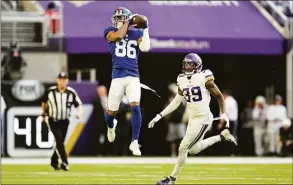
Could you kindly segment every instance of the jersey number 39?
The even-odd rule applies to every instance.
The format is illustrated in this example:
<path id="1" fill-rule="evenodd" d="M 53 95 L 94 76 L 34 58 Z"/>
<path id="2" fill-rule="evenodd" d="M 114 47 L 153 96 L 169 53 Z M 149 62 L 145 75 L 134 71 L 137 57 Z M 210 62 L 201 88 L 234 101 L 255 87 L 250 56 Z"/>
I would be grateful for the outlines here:
<path id="1" fill-rule="evenodd" d="M 115 55 L 118 57 L 123 57 L 127 56 L 128 58 L 135 59 L 136 57 L 136 48 L 135 48 L 137 45 L 137 41 L 133 40 L 129 40 L 128 42 L 122 39 L 121 41 L 117 42 L 116 41 Z"/>
<path id="2" fill-rule="evenodd" d="M 184 88 L 183 91 L 183 93 L 185 97 L 187 102 L 197 102 L 202 100 L 202 96 L 201 89 L 199 86 L 195 86 L 195 87 L 188 88 Z"/>

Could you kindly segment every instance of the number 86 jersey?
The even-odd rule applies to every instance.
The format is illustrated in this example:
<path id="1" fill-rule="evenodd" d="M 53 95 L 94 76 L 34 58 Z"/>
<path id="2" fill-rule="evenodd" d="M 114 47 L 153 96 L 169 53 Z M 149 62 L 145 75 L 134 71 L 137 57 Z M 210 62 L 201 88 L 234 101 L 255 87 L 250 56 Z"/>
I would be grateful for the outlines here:
<path id="1" fill-rule="evenodd" d="M 209 106 L 211 98 L 210 93 L 206 87 L 205 84 L 208 80 L 214 80 L 214 78 L 213 73 L 209 70 L 204 70 L 200 72 L 193 74 L 190 78 L 186 75 L 184 74 L 180 74 L 177 79 L 177 84 L 181 91 L 182 91 L 187 103 L 187 110 L 189 114 L 191 117 L 205 115 L 210 113 L 210 108 Z"/>
<path id="2" fill-rule="evenodd" d="M 113 69 L 123 69 L 134 70 L 138 70 L 138 59 L 140 50 L 139 49 L 138 45 L 137 40 L 143 36 L 143 31 L 140 29 L 138 29 L 130 27 L 126 35 L 122 40 L 115 42 L 109 42 L 109 49 L 112 56 L 112 61 Z M 117 32 L 118 28 L 112 26 L 105 29 L 104 34 L 105 39 L 108 32 L 113 31 Z"/>

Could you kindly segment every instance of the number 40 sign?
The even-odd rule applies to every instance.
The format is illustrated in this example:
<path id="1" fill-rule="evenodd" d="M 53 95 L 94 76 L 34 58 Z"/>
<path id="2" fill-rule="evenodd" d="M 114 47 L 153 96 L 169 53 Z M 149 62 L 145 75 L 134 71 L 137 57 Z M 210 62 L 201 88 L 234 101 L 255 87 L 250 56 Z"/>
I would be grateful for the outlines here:
<path id="1" fill-rule="evenodd" d="M 40 107 L 13 107 L 8 109 L 7 113 L 6 122 L 7 138 L 6 140 L 7 152 L 10 157 L 47 157 L 51 155 L 53 151 L 52 148 L 54 144 L 54 138 L 52 133 L 48 131 L 48 137 L 46 141 L 43 141 L 42 134 L 42 129 L 45 125 L 41 124 L 41 117 L 38 115 L 41 115 L 41 111 Z M 16 147 L 16 142 L 18 136 L 21 136 L 25 138 L 24 146 Z M 17 117 L 22 116 L 26 117 L 25 122 L 20 125 L 20 121 Z M 34 148 L 31 147 L 33 143 L 37 146 Z M 37 120 L 31 120 L 35 118 Z M 34 126 L 31 124 L 37 124 Z"/>

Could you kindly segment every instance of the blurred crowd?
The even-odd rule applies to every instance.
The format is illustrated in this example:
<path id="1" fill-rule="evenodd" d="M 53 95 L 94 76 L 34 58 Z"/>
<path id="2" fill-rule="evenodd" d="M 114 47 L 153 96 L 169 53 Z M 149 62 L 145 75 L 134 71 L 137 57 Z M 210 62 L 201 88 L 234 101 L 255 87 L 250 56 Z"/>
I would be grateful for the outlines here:
<path id="1" fill-rule="evenodd" d="M 293 6 L 292 1 L 277 0 L 275 1 L 259 1 L 271 14 L 272 12 L 270 8 L 269 3 L 273 3 L 276 7 L 279 10 L 285 14 L 286 16 L 291 17 L 293 16 Z"/>
<path id="2" fill-rule="evenodd" d="M 243 111 L 240 116 L 242 124 L 243 136 L 243 143 L 251 142 L 250 138 L 245 136 L 252 135 L 253 137 L 254 149 L 254 153 L 258 156 L 268 155 L 270 156 L 275 155 L 286 156 L 292 154 L 292 138 L 292 131 L 291 120 L 287 116 L 287 111 L 286 107 L 282 103 L 282 98 L 279 94 L 275 96 L 274 104 L 268 105 L 264 96 L 257 96 L 255 100 L 253 106 L 253 101 L 248 101 L 247 106 Z M 246 148 L 246 152 L 250 150 Z"/>
<path id="3" fill-rule="evenodd" d="M 278 21 L 280 25 L 284 26 L 286 25 L 286 21 L 275 12 L 275 10 L 278 10 L 283 13 L 286 17 L 290 17 L 293 18 L 293 1 L 278 0 L 276 1 L 259 1 L 259 2 L 274 18 L 274 19 Z M 276 8 L 272 8 L 271 4 L 272 5 L 274 5 L 272 6 Z"/>
<path id="4" fill-rule="evenodd" d="M 291 120 L 287 117 L 287 112 L 286 108 L 282 103 L 282 97 L 279 95 L 275 95 L 274 104 L 268 104 L 264 96 L 258 96 L 253 100 L 247 100 L 247 106 L 239 113 L 237 100 L 231 94 L 230 90 L 223 90 L 223 94 L 225 101 L 227 114 L 230 121 L 230 130 L 238 141 L 239 147 L 234 150 L 232 148 L 232 154 L 238 155 L 259 156 L 285 156 L 292 155 L 293 147 L 293 132 L 291 124 Z M 97 98 L 94 102 L 96 123 L 98 123 L 98 132 L 96 140 L 99 142 L 98 153 L 101 155 L 129 155 L 128 150 L 128 145 L 130 144 L 131 126 L 130 122 L 131 112 L 126 97 L 123 98 L 117 117 L 119 121 L 117 128 L 117 141 L 113 145 L 108 143 L 106 135 L 107 131 L 106 124 L 104 120 L 104 114 L 107 109 L 107 90 L 105 86 L 97 86 Z M 176 156 L 180 142 L 184 137 L 188 120 L 187 110 L 185 112 L 186 104 L 184 100 L 179 107 L 171 114 L 165 117 L 165 121 L 168 125 L 168 130 L 165 139 L 169 144 L 171 156 Z M 212 147 L 203 154 L 207 155 L 224 155 L 231 154 L 231 149 L 233 146 L 226 143 L 227 145 L 219 144 Z M 212 128 L 207 132 L 206 137 L 218 134 L 225 128 L 226 123 L 214 121 Z M 177 92 L 177 84 L 169 84 L 168 88 L 170 95 L 166 105 L 173 99 Z"/>

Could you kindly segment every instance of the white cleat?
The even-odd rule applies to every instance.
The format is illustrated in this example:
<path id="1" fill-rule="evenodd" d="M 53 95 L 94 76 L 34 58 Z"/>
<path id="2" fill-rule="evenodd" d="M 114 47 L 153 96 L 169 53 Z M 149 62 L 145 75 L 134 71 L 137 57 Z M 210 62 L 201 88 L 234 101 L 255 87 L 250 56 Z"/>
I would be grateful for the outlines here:
<path id="1" fill-rule="evenodd" d="M 222 135 L 226 141 L 228 141 L 232 142 L 237 146 L 238 145 L 234 137 L 230 132 L 228 129 L 226 129 L 222 131 L 220 135 Z"/>
<path id="2" fill-rule="evenodd" d="M 113 128 L 110 128 L 108 127 L 107 135 L 108 141 L 112 143 L 113 142 L 114 142 L 116 134 L 115 133 L 116 127 L 118 122 L 115 118 L 113 121 L 114 125 Z"/>
<path id="3" fill-rule="evenodd" d="M 141 152 L 139 148 L 141 146 L 138 144 L 138 140 L 133 140 L 135 141 L 132 141 L 129 147 L 129 148 L 132 152 L 134 156 L 141 156 Z"/>

